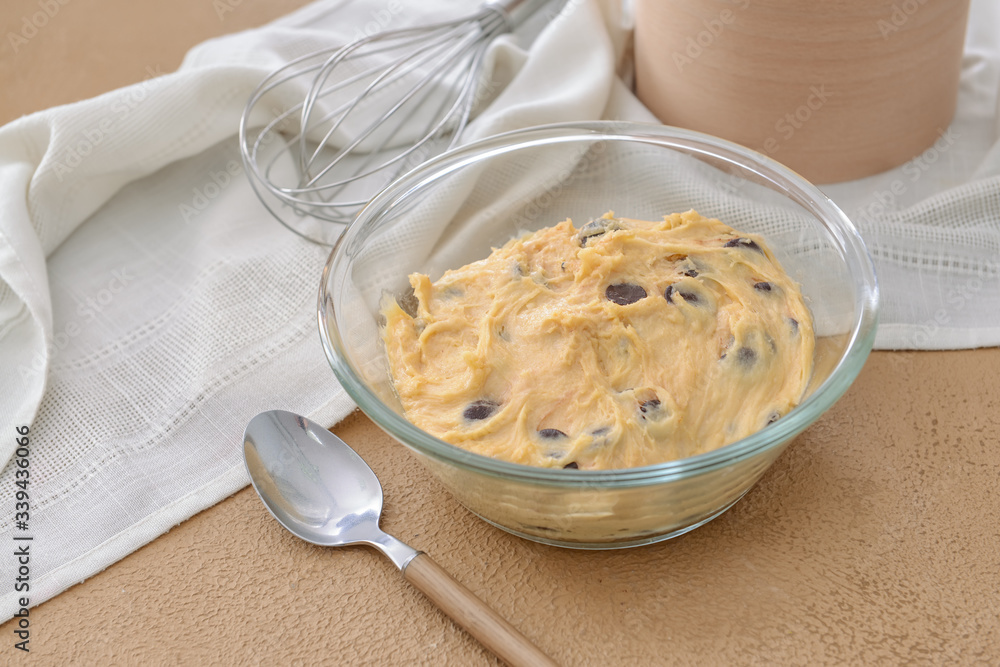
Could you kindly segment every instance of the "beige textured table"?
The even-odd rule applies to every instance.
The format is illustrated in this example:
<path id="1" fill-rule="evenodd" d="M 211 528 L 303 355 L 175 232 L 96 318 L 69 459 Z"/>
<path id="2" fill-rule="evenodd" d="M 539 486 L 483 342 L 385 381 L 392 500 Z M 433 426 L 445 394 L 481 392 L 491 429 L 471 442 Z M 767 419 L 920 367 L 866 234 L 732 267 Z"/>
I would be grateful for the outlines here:
<path id="1" fill-rule="evenodd" d="M 366 417 L 356 414 L 334 429 L 369 461 L 386 488 L 385 528 L 433 557 L 564 664 L 1000 664 L 1000 349 L 943 353 L 875 353 L 847 396 L 791 446 L 753 491 L 728 514 L 686 536 L 658 545 L 617 552 L 577 552 L 546 547 L 514 538 L 472 517 Z M 14 655 L 10 622 L 0 626 L 0 663 L 75 664 L 489 664 L 496 662 L 403 581 L 388 562 L 367 548 L 326 550 L 297 541 L 275 524 L 250 489 L 244 489 L 99 574 L 32 611 L 31 656 Z M 70 0 L 15 54 L 6 36 L 0 47 L 0 122 L 55 104 L 73 101 L 176 68 L 186 48 L 210 36 L 258 25 L 303 3 L 298 0 L 218 0 L 234 10 L 221 15 L 209 0 L 139 3 L 126 0 Z M 7 0 L 0 11 L 4 35 L 38 10 L 38 0 Z"/>

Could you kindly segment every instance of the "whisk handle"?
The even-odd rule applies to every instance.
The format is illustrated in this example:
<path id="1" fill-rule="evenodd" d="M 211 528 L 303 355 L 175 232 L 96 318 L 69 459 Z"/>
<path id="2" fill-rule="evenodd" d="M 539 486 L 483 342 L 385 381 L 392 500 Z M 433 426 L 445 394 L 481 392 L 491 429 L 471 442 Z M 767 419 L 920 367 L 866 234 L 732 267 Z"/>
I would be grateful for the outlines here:
<path id="1" fill-rule="evenodd" d="M 520 25 L 538 10 L 542 5 L 546 4 L 549 0 L 489 0 L 481 5 L 485 8 L 498 10 L 504 17 L 508 30 L 513 30 Z"/>

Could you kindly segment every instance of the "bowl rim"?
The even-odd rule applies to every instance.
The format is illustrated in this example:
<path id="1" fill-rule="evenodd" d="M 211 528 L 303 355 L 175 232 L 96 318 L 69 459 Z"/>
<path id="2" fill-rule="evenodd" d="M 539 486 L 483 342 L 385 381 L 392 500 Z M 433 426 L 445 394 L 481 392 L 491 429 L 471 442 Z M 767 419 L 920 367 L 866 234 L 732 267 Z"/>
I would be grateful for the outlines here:
<path id="1" fill-rule="evenodd" d="M 673 126 L 627 121 L 579 121 L 534 126 L 497 134 L 453 148 L 416 167 L 381 190 L 362 209 L 333 245 L 321 276 L 317 312 L 321 343 L 333 372 L 346 392 L 381 429 L 415 451 L 446 463 L 494 477 L 552 486 L 620 488 L 657 484 L 711 472 L 739 462 L 786 443 L 810 425 L 845 393 L 860 371 L 873 346 L 878 320 L 879 291 L 873 261 L 855 225 L 833 201 L 798 173 L 767 156 L 724 139 Z M 346 243 L 356 235 L 361 224 L 423 186 L 475 162 L 530 147 L 577 141 L 628 141 L 652 144 L 733 164 L 769 182 L 821 221 L 840 248 L 854 282 L 856 310 L 846 350 L 826 379 L 806 399 L 778 421 L 738 441 L 695 456 L 640 467 L 603 470 L 570 470 L 529 466 L 487 457 L 453 445 L 425 432 L 384 404 L 362 379 L 344 351 L 337 325 L 327 327 L 328 320 L 338 321 L 328 283 L 344 254 Z"/>

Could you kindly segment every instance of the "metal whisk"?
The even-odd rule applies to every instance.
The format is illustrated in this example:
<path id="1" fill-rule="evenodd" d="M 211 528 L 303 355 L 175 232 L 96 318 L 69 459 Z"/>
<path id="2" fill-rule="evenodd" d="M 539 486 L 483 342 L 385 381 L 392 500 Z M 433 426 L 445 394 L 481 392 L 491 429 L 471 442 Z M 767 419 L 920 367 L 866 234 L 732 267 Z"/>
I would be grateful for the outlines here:
<path id="1" fill-rule="evenodd" d="M 343 46 L 329 48 L 297 58 L 268 76 L 252 93 L 240 121 L 240 146 L 245 168 L 253 188 L 267 209 L 289 229 L 316 242 L 331 243 L 341 228 L 327 223 L 349 223 L 370 197 L 396 177 L 455 144 L 476 109 L 480 90 L 479 74 L 487 48 L 495 36 L 513 30 L 548 0 L 489 0 L 473 14 L 456 20 L 378 33 Z M 260 123 L 261 107 L 271 116 L 263 127 L 250 127 L 251 122 Z"/>

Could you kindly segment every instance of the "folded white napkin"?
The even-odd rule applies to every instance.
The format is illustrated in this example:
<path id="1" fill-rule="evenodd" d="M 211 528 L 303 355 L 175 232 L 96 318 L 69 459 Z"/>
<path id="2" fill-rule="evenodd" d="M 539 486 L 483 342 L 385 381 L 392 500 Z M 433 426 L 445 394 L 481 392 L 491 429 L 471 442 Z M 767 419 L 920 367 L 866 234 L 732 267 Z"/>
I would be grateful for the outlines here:
<path id="1" fill-rule="evenodd" d="M 415 6 L 375 1 L 347 3 L 323 0 L 261 29 L 212 40 L 192 49 L 178 71 L 89 100 L 27 116 L 0 129 L 0 422 L 0 462 L 14 453 L 14 426 L 30 424 L 30 518 L 22 531 L 14 514 L 15 465 L 6 465 L 0 483 L 0 541 L 22 534 L 35 536 L 29 603 L 37 604 L 103 568 L 247 483 L 241 455 L 241 432 L 258 411 L 282 407 L 332 425 L 353 408 L 326 364 L 315 328 L 316 289 L 326 250 L 301 240 L 270 219 L 251 191 L 240 164 L 235 135 L 240 114 L 251 91 L 266 74 L 298 55 L 350 39 L 388 10 L 390 29 L 468 13 L 477 3 L 434 0 Z M 955 347 L 1000 344 L 1000 294 L 996 266 L 1000 237 L 1000 149 L 994 148 L 1000 34 L 975 27 L 1000 25 L 1000 8 L 987 0 L 976 1 L 954 139 L 906 192 L 882 212 L 867 205 L 904 170 L 829 189 L 852 215 L 858 208 L 882 278 L 884 308 L 879 344 L 885 347 Z M 603 117 L 654 120 L 614 74 L 627 36 L 628 18 L 612 0 L 570 0 L 556 19 L 559 2 L 544 8 L 516 35 L 499 38 L 488 58 L 489 77 L 503 90 L 468 130 L 466 139 L 536 124 Z M 15 613 L 21 592 L 0 594 L 0 620 Z M 0 578 L 13 582 L 14 562 L 0 559 Z"/>

